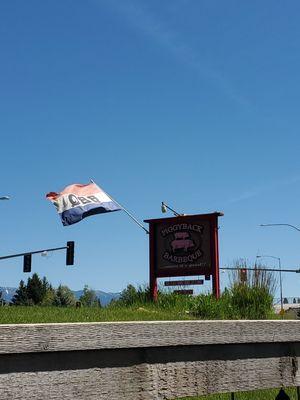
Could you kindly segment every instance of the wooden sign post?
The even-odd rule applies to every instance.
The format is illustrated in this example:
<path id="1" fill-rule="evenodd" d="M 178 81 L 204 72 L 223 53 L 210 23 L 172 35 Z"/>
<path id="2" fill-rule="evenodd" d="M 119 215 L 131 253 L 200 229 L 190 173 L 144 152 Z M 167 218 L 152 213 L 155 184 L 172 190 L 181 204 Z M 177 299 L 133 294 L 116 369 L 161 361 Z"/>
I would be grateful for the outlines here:
<path id="1" fill-rule="evenodd" d="M 212 278 L 212 290 L 217 299 L 220 295 L 219 269 L 218 232 L 218 217 L 223 216 L 223 213 L 217 212 L 209 214 L 192 215 L 167 218 L 144 220 L 149 224 L 150 256 L 150 289 L 152 300 L 157 300 L 157 279 L 165 277 L 192 276 L 204 275 L 206 279 L 211 276 Z"/>

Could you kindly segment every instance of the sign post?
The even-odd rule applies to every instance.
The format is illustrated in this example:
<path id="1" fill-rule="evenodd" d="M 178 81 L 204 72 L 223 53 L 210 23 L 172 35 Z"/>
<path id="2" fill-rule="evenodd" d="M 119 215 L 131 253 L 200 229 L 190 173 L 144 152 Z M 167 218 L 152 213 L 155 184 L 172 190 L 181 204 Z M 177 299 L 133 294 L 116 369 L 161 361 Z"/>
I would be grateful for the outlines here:
<path id="1" fill-rule="evenodd" d="M 190 215 L 167 218 L 144 220 L 149 224 L 150 258 L 150 289 L 151 297 L 154 301 L 157 300 L 157 279 L 165 277 L 192 276 L 204 275 L 206 279 L 211 276 L 212 278 L 212 290 L 216 298 L 220 297 L 219 269 L 218 230 L 218 217 L 223 216 L 223 213 L 216 212 L 210 214 Z"/>

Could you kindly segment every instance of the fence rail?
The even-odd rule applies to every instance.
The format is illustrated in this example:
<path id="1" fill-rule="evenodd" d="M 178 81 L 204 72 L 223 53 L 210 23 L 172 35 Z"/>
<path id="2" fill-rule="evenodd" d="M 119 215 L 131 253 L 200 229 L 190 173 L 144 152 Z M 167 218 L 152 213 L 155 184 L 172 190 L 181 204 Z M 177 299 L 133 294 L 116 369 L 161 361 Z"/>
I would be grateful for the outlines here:
<path id="1" fill-rule="evenodd" d="M 93 400 L 174 399 L 180 397 L 213 393 L 230 392 L 287 386 L 300 386 L 300 373 L 298 367 L 300 359 L 300 321 L 284 321 L 193 321 L 54 324 L 10 325 L 0 325 L 0 391 L 2 399 L 61 400 L 76 399 Z"/>

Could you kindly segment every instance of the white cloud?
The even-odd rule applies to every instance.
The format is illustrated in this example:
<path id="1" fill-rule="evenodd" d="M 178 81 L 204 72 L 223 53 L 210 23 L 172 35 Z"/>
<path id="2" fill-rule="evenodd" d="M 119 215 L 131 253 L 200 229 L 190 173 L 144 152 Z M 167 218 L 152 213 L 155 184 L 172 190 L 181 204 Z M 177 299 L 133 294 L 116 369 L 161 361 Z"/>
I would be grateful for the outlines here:
<path id="1" fill-rule="evenodd" d="M 290 177 L 283 179 L 271 182 L 271 183 L 264 185 L 258 186 L 255 188 L 248 190 L 245 191 L 229 200 L 228 203 L 235 203 L 246 200 L 258 196 L 263 193 L 269 191 L 278 189 L 283 186 L 287 186 L 291 185 L 300 181 L 300 176 L 293 176 L 295 177 Z"/>
<path id="2" fill-rule="evenodd" d="M 141 4 L 134 1 L 118 0 L 110 0 L 104 3 L 110 6 L 125 18 L 131 26 L 140 31 L 144 34 L 149 37 L 159 45 L 163 47 L 175 58 L 179 61 L 195 71 L 202 80 L 206 80 L 225 93 L 230 98 L 242 106 L 249 107 L 249 102 L 244 96 L 239 93 L 230 80 L 219 71 L 208 65 L 199 55 L 195 49 L 183 40 L 179 33 L 170 28 L 166 22 L 161 20 L 148 9 L 146 8 L 145 3 Z M 177 3 L 177 9 L 180 13 L 180 3 Z M 99 0 L 94 0 L 97 4 Z"/>

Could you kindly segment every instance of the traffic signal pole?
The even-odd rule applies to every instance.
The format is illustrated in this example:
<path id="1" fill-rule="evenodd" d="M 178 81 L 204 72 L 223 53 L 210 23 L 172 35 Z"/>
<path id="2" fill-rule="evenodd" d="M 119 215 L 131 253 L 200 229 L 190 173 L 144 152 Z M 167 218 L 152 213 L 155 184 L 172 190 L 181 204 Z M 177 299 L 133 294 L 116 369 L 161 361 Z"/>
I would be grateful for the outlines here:
<path id="1" fill-rule="evenodd" d="M 31 272 L 31 258 L 32 254 L 38 254 L 46 252 L 50 252 L 62 250 L 66 250 L 66 265 L 73 265 L 74 263 L 74 248 L 75 244 L 74 241 L 69 241 L 68 243 L 67 241 L 67 246 L 53 248 L 49 248 L 35 251 L 21 253 L 4 256 L 1 256 L 0 259 L 1 260 L 19 257 L 24 257 L 23 270 L 23 272 Z"/>
<path id="2" fill-rule="evenodd" d="M 56 251 L 66 249 L 69 247 L 66 246 L 62 247 L 52 248 L 40 250 L 28 252 L 15 254 L 11 255 L 3 256 L 0 257 L 0 260 L 11 258 L 19 257 L 24 256 L 30 254 L 36 254 L 45 252 Z"/>

